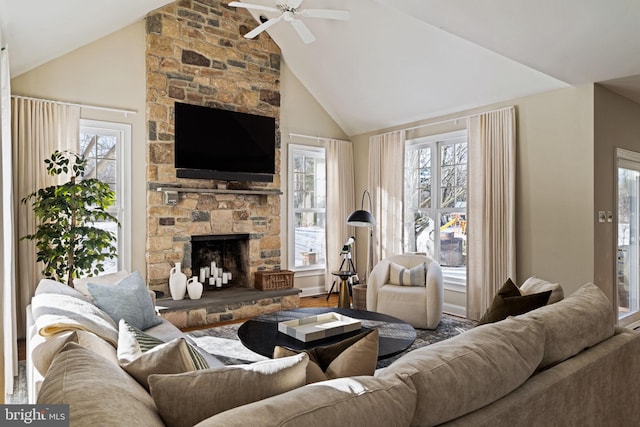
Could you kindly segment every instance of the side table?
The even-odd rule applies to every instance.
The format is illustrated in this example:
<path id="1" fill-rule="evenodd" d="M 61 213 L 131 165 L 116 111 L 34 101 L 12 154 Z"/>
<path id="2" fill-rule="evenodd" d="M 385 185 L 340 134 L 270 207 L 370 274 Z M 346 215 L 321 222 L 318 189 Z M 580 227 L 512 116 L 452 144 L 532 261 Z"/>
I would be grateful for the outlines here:
<path id="1" fill-rule="evenodd" d="M 367 284 L 359 284 L 357 285 L 353 285 L 352 288 L 353 309 L 360 310 L 366 310 L 366 300 Z"/>
<path id="2" fill-rule="evenodd" d="M 332 274 L 339 277 L 341 281 L 339 289 L 338 308 L 350 308 L 351 305 L 350 300 L 350 296 L 349 285 L 348 280 L 353 276 L 357 274 L 355 271 L 345 270 L 341 271 L 336 271 L 332 272 Z"/>

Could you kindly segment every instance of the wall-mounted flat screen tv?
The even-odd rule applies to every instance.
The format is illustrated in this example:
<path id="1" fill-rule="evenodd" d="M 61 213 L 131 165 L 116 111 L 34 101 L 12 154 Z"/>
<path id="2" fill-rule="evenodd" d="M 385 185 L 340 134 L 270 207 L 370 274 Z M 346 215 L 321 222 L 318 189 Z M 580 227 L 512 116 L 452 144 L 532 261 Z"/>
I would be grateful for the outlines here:
<path id="1" fill-rule="evenodd" d="M 175 165 L 178 177 L 238 181 L 272 182 L 275 171 L 275 152 L 276 130 L 275 118 L 177 102 L 175 102 Z"/>

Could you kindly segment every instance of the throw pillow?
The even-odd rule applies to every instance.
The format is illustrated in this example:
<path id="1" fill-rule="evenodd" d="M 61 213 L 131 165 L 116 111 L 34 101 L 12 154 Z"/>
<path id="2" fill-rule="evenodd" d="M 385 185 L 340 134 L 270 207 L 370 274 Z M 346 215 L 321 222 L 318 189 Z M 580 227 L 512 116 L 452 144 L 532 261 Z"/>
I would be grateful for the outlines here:
<path id="1" fill-rule="evenodd" d="M 376 369 L 378 353 L 378 329 L 373 329 L 332 345 L 305 350 L 296 350 L 279 346 L 274 347 L 273 359 L 286 357 L 305 352 L 309 357 L 309 363 L 307 367 L 307 384 L 337 378 L 364 375 L 373 375 Z"/>
<path id="2" fill-rule="evenodd" d="M 197 350 L 183 338 L 179 338 L 166 342 L 145 333 L 129 324 L 124 320 L 120 320 L 117 355 L 120 366 L 137 380 L 141 384 L 148 389 L 148 376 L 152 374 L 172 374 L 205 369 L 209 367 L 207 363 Z"/>
<path id="3" fill-rule="evenodd" d="M 545 291 L 550 290 L 552 291 L 547 304 L 555 303 L 564 299 L 564 293 L 563 289 L 560 284 L 556 283 L 552 283 L 533 276 L 529 278 L 521 285 L 520 290 L 523 295 L 527 295 L 541 292 Z"/>
<path id="4" fill-rule="evenodd" d="M 129 275 L 129 272 L 126 270 L 121 270 L 114 273 L 106 274 L 84 278 L 77 278 L 73 281 L 75 289 L 81 293 L 87 296 L 92 297 L 88 289 L 88 284 L 89 282 L 107 285 L 114 285 Z"/>
<path id="5" fill-rule="evenodd" d="M 150 375 L 149 380 L 150 392 L 161 416 L 165 423 L 175 427 L 192 426 L 203 420 L 223 411 L 267 398 L 305 385 L 308 356 L 303 354 L 280 359 L 262 361 L 246 365 L 234 365 L 194 372 L 170 375 Z"/>
<path id="6" fill-rule="evenodd" d="M 547 291 L 529 295 L 521 295 L 517 286 L 513 283 L 511 279 L 508 279 L 495 296 L 489 308 L 481 318 L 478 325 L 496 322 L 505 319 L 510 316 L 516 316 L 546 305 L 552 291 Z"/>
<path id="7" fill-rule="evenodd" d="M 426 262 L 418 265 L 410 269 L 396 263 L 390 261 L 390 282 L 392 285 L 407 286 L 426 286 Z"/>
<path id="8" fill-rule="evenodd" d="M 81 299 L 87 301 L 92 302 L 91 299 L 77 290 L 65 284 L 56 281 L 51 279 L 41 279 L 35 291 L 34 295 L 47 294 L 60 294 L 69 296 Z"/>
<path id="9" fill-rule="evenodd" d="M 156 316 L 155 309 L 145 284 L 141 276 L 138 272 L 134 272 L 123 279 L 115 285 L 106 285 L 90 282 L 87 284 L 89 291 L 95 300 L 97 306 L 105 312 L 117 323 L 123 319 L 136 328 L 144 330 L 161 323 L 161 319 Z"/>

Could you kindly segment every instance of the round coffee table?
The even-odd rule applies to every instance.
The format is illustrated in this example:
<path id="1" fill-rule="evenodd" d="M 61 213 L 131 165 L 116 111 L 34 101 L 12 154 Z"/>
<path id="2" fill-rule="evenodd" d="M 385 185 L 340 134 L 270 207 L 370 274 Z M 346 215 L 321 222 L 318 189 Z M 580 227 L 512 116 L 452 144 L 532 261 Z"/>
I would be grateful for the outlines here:
<path id="1" fill-rule="evenodd" d="M 303 308 L 299 309 L 286 310 L 259 316 L 245 322 L 238 328 L 238 336 L 243 345 L 253 351 L 266 357 L 272 357 L 274 347 L 277 345 L 298 350 L 303 350 L 333 344 L 370 329 L 379 328 L 379 347 L 378 360 L 394 356 L 406 350 L 416 340 L 416 330 L 409 324 L 394 317 L 374 312 L 341 308 Z M 335 312 L 353 318 L 361 319 L 361 329 L 343 334 L 309 342 L 303 342 L 278 331 L 278 322 L 317 315 L 329 312 Z"/>

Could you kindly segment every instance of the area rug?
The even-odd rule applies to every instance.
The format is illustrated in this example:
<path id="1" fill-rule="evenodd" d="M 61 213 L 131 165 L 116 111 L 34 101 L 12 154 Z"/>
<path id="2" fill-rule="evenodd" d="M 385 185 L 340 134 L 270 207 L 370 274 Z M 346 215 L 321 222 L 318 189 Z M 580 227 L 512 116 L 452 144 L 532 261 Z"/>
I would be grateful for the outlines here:
<path id="1" fill-rule="evenodd" d="M 253 352 L 242 345 L 237 336 L 237 330 L 241 324 L 234 324 L 189 332 L 187 335 L 200 347 L 220 360 L 226 365 L 237 364 L 245 364 L 267 359 L 265 357 Z M 476 325 L 475 321 L 444 314 L 438 328 L 434 330 L 428 330 L 416 329 L 417 340 L 404 352 L 393 357 L 378 361 L 377 368 L 386 367 L 394 361 L 411 350 L 429 345 L 463 333 Z"/>

